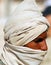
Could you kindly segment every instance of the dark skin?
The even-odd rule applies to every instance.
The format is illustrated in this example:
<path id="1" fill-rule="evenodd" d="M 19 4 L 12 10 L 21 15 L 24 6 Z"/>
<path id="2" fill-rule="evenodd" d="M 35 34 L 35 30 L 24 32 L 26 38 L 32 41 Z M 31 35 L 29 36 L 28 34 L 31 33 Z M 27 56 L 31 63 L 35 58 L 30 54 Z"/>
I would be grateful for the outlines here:
<path id="1" fill-rule="evenodd" d="M 47 35 L 47 31 L 45 32 L 44 32 L 41 34 L 35 39 L 23 46 L 28 47 L 30 47 L 28 48 L 39 50 L 46 51 L 48 48 L 46 42 Z"/>

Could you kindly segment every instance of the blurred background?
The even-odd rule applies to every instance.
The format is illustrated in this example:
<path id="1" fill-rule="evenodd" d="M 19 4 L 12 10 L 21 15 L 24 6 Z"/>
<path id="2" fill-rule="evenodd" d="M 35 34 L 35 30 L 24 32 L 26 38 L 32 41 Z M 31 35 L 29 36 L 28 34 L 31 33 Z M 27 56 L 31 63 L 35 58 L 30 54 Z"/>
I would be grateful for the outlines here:
<path id="1" fill-rule="evenodd" d="M 0 44 L 1 42 L 0 47 L 1 48 L 2 48 L 4 41 L 2 40 L 3 38 L 4 32 L 3 34 L 3 29 L 8 17 L 13 13 L 17 6 L 22 0 L 0 0 L 0 33 L 1 31 L 0 36 L 0 41 L 1 39 Z M 51 0 L 36 0 L 36 2 L 38 6 L 41 11 L 43 16 L 45 16 L 50 24 L 50 27 L 48 31 L 48 37 L 46 41 L 47 41 L 48 48 L 48 52 L 45 58 L 44 57 L 44 61 L 40 64 L 43 65 L 51 65 Z"/>

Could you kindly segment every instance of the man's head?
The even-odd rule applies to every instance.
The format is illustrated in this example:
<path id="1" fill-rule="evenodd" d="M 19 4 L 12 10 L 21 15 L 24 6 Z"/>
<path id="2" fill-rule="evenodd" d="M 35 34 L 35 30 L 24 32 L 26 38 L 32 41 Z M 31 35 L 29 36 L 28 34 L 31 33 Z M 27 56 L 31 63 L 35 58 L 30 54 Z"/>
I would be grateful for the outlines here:
<path id="1" fill-rule="evenodd" d="M 41 12 L 39 10 L 35 2 L 34 2 L 34 0 L 25 0 L 25 1 L 23 1 L 22 3 L 20 3 L 17 8 L 16 11 L 14 11 L 14 13 L 11 18 L 8 20 L 8 22 L 6 23 L 6 25 L 5 25 L 5 32 L 8 31 L 8 33 L 5 33 L 5 37 L 7 39 L 7 37 L 9 37 L 10 36 L 9 40 L 13 44 L 18 46 L 27 46 L 27 43 L 30 43 L 31 42 L 32 45 L 32 40 L 34 40 L 34 41 L 38 38 L 41 37 L 43 38 L 43 40 L 42 39 L 38 39 L 40 41 L 40 43 L 38 41 L 36 45 L 35 42 L 34 43 L 35 45 L 33 45 L 34 47 L 33 47 L 34 49 L 47 50 L 47 45 L 46 45 L 45 39 L 47 35 L 47 31 L 46 31 L 48 29 L 49 26 L 49 24 L 45 18 L 45 17 L 42 16 Z M 17 34 L 17 37 L 16 38 L 14 37 L 14 33 L 13 33 L 14 31 L 17 31 L 17 33 L 15 35 Z M 12 31 L 13 34 L 11 34 L 11 32 L 9 32 L 9 29 L 10 29 L 10 31 L 13 29 L 15 29 Z M 43 47 L 40 46 L 43 45 Z M 30 3 L 32 4 L 30 5 Z M 8 30 L 7 27 L 8 27 Z M 23 6 L 23 5 L 25 5 Z M 13 23 L 11 24 L 11 23 Z M 7 25 L 7 24 L 9 24 Z M 9 25 L 9 27 L 8 26 Z M 35 48 L 35 47 L 37 47 Z M 33 3 L 34 2 L 34 3 Z M 11 23 L 10 22 L 11 22 Z M 45 38 L 44 37 L 45 37 Z M 42 40 L 42 41 L 41 41 Z M 17 41 L 17 42 L 16 41 Z M 39 44 L 38 44 L 39 43 Z"/>

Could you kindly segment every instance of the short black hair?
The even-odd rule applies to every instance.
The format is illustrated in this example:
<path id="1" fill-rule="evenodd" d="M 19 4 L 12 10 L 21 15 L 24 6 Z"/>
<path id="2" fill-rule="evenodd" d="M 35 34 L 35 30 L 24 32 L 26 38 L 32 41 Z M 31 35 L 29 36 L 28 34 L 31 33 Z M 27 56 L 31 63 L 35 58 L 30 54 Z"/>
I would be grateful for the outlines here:
<path id="1" fill-rule="evenodd" d="M 42 12 L 43 16 L 47 17 L 45 16 L 50 15 L 51 15 L 51 6 L 47 6 L 49 7 L 46 7 L 44 11 Z"/>

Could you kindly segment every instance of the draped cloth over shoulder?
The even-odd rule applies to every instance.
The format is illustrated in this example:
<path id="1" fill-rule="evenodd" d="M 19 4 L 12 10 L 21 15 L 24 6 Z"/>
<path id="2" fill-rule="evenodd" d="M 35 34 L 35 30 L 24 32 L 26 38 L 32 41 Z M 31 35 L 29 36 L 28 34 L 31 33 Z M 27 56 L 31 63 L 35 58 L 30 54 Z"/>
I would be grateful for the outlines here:
<path id="1" fill-rule="evenodd" d="M 47 30 L 48 30 L 49 24 L 47 20 L 46 21 L 45 17 L 42 16 L 41 12 L 40 12 L 38 7 L 35 1 L 36 0 L 25 0 L 21 2 L 16 9 L 13 14 L 14 15 L 11 15 L 6 24 L 4 30 L 4 34 L 5 44 L 3 48 L 3 51 L 1 55 L 1 59 L 5 65 L 39 65 L 43 59 L 45 54 L 48 52 L 46 51 L 44 51 L 31 49 L 27 47 L 22 47 L 29 42 L 30 42 L 37 37 L 42 33 Z"/>

